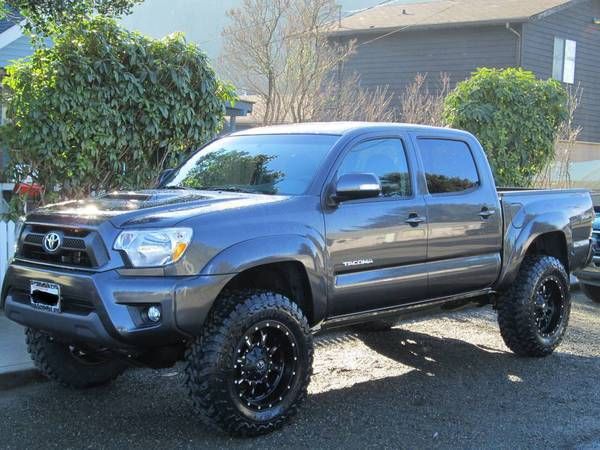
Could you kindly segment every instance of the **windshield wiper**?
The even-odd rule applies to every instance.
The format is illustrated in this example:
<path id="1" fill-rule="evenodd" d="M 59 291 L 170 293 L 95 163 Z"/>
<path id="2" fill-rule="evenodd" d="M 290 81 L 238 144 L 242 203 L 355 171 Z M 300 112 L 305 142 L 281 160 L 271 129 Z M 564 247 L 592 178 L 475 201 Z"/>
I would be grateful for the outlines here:
<path id="1" fill-rule="evenodd" d="M 232 185 L 225 185 L 223 186 L 212 186 L 200 188 L 203 190 L 213 191 L 234 192 L 246 193 L 255 194 L 260 192 L 250 189 Z"/>
<path id="2" fill-rule="evenodd" d="M 185 186 L 162 186 L 157 189 L 172 190 L 196 190 L 196 189 L 191 187 Z"/>

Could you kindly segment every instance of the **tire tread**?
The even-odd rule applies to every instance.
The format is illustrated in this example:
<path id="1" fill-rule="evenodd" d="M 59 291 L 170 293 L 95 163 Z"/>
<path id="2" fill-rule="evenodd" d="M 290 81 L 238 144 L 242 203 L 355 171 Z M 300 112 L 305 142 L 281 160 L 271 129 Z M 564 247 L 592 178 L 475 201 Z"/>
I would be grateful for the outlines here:
<path id="1" fill-rule="evenodd" d="M 280 428 L 294 415 L 307 396 L 307 389 L 312 373 L 313 350 L 312 335 L 306 318 L 298 305 L 280 294 L 263 291 L 239 291 L 224 294 L 209 315 L 200 334 L 186 350 L 185 383 L 195 411 L 203 422 L 213 428 L 220 429 L 232 435 L 241 437 L 262 435 Z M 217 369 L 231 355 L 223 349 L 234 351 L 230 344 L 230 335 L 233 330 L 239 330 L 240 323 L 249 315 L 256 315 L 268 311 L 279 311 L 291 316 L 301 328 L 306 340 L 308 356 L 308 365 L 299 395 L 285 412 L 268 423 L 252 423 L 240 416 L 231 404 L 224 399 L 228 396 L 225 387 L 225 382 L 221 379 Z"/>
<path id="2" fill-rule="evenodd" d="M 520 356 L 544 357 L 552 353 L 561 342 L 569 319 L 570 305 L 568 275 L 561 262 L 555 257 L 540 255 L 534 255 L 525 257 L 517 276 L 511 287 L 500 296 L 498 303 L 498 321 L 502 337 L 507 347 Z M 548 271 L 558 272 L 566 286 L 566 310 L 565 325 L 561 334 L 549 345 L 542 344 L 538 338 L 533 319 L 532 321 L 530 300 L 531 294 L 539 279 Z"/>
<path id="3" fill-rule="evenodd" d="M 73 389 L 82 389 L 104 385 L 113 381 L 117 378 L 126 370 L 127 366 L 123 363 L 119 363 L 115 361 L 107 361 L 107 363 L 100 366 L 95 366 L 93 372 L 83 369 L 78 372 L 67 369 L 66 364 L 61 364 L 60 360 L 64 358 L 66 354 L 59 346 L 59 342 L 52 342 L 50 336 L 35 329 L 28 328 L 25 330 L 27 350 L 36 368 L 47 378 L 65 387 Z M 84 369 L 90 369 L 88 366 Z"/>

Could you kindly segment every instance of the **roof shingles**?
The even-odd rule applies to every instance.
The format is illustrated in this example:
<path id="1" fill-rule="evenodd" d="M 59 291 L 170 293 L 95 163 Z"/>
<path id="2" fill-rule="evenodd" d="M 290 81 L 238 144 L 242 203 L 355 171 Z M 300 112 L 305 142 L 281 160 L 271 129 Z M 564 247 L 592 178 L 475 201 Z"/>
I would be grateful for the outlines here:
<path id="1" fill-rule="evenodd" d="M 523 22 L 546 11 L 569 4 L 573 0 L 438 0 L 427 2 L 406 4 L 399 2 L 394 2 L 377 6 L 347 17 L 342 20 L 341 27 L 337 27 L 332 33 L 340 33 L 390 29 L 408 27 L 412 28 L 484 23 Z"/>

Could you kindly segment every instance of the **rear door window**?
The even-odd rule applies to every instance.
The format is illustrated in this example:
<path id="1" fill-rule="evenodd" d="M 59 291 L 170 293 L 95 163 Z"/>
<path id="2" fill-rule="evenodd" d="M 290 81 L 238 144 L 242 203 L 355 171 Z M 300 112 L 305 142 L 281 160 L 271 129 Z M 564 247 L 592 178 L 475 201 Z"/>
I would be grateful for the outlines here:
<path id="1" fill-rule="evenodd" d="M 428 139 L 420 138 L 418 142 L 418 149 L 424 168 L 429 194 L 459 193 L 473 189 L 480 185 L 480 181 L 476 166 L 470 148 L 465 142 L 445 139 Z"/>

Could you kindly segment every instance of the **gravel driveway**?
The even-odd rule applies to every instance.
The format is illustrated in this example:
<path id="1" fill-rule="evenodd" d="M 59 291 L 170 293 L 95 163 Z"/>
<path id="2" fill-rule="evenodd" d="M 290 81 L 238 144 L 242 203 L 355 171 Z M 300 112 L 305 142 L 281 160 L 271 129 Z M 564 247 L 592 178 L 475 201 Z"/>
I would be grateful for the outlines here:
<path id="1" fill-rule="evenodd" d="M 513 356 L 502 343 L 493 312 L 487 308 L 401 325 L 388 332 L 370 333 L 336 332 L 318 337 L 314 374 L 308 401 L 294 422 L 284 430 L 268 436 L 249 440 L 232 439 L 207 429 L 192 417 L 181 383 L 180 367 L 165 371 L 132 370 L 111 386 L 82 392 L 72 392 L 45 381 L 10 389 L 0 387 L 0 447 L 122 448 L 225 447 L 271 448 L 294 447 L 320 448 L 331 447 L 425 448 L 434 447 L 486 448 L 563 447 L 600 448 L 600 390 L 597 383 L 600 370 L 600 308 L 577 293 L 567 338 L 555 354 L 545 359 L 523 359 Z"/>

